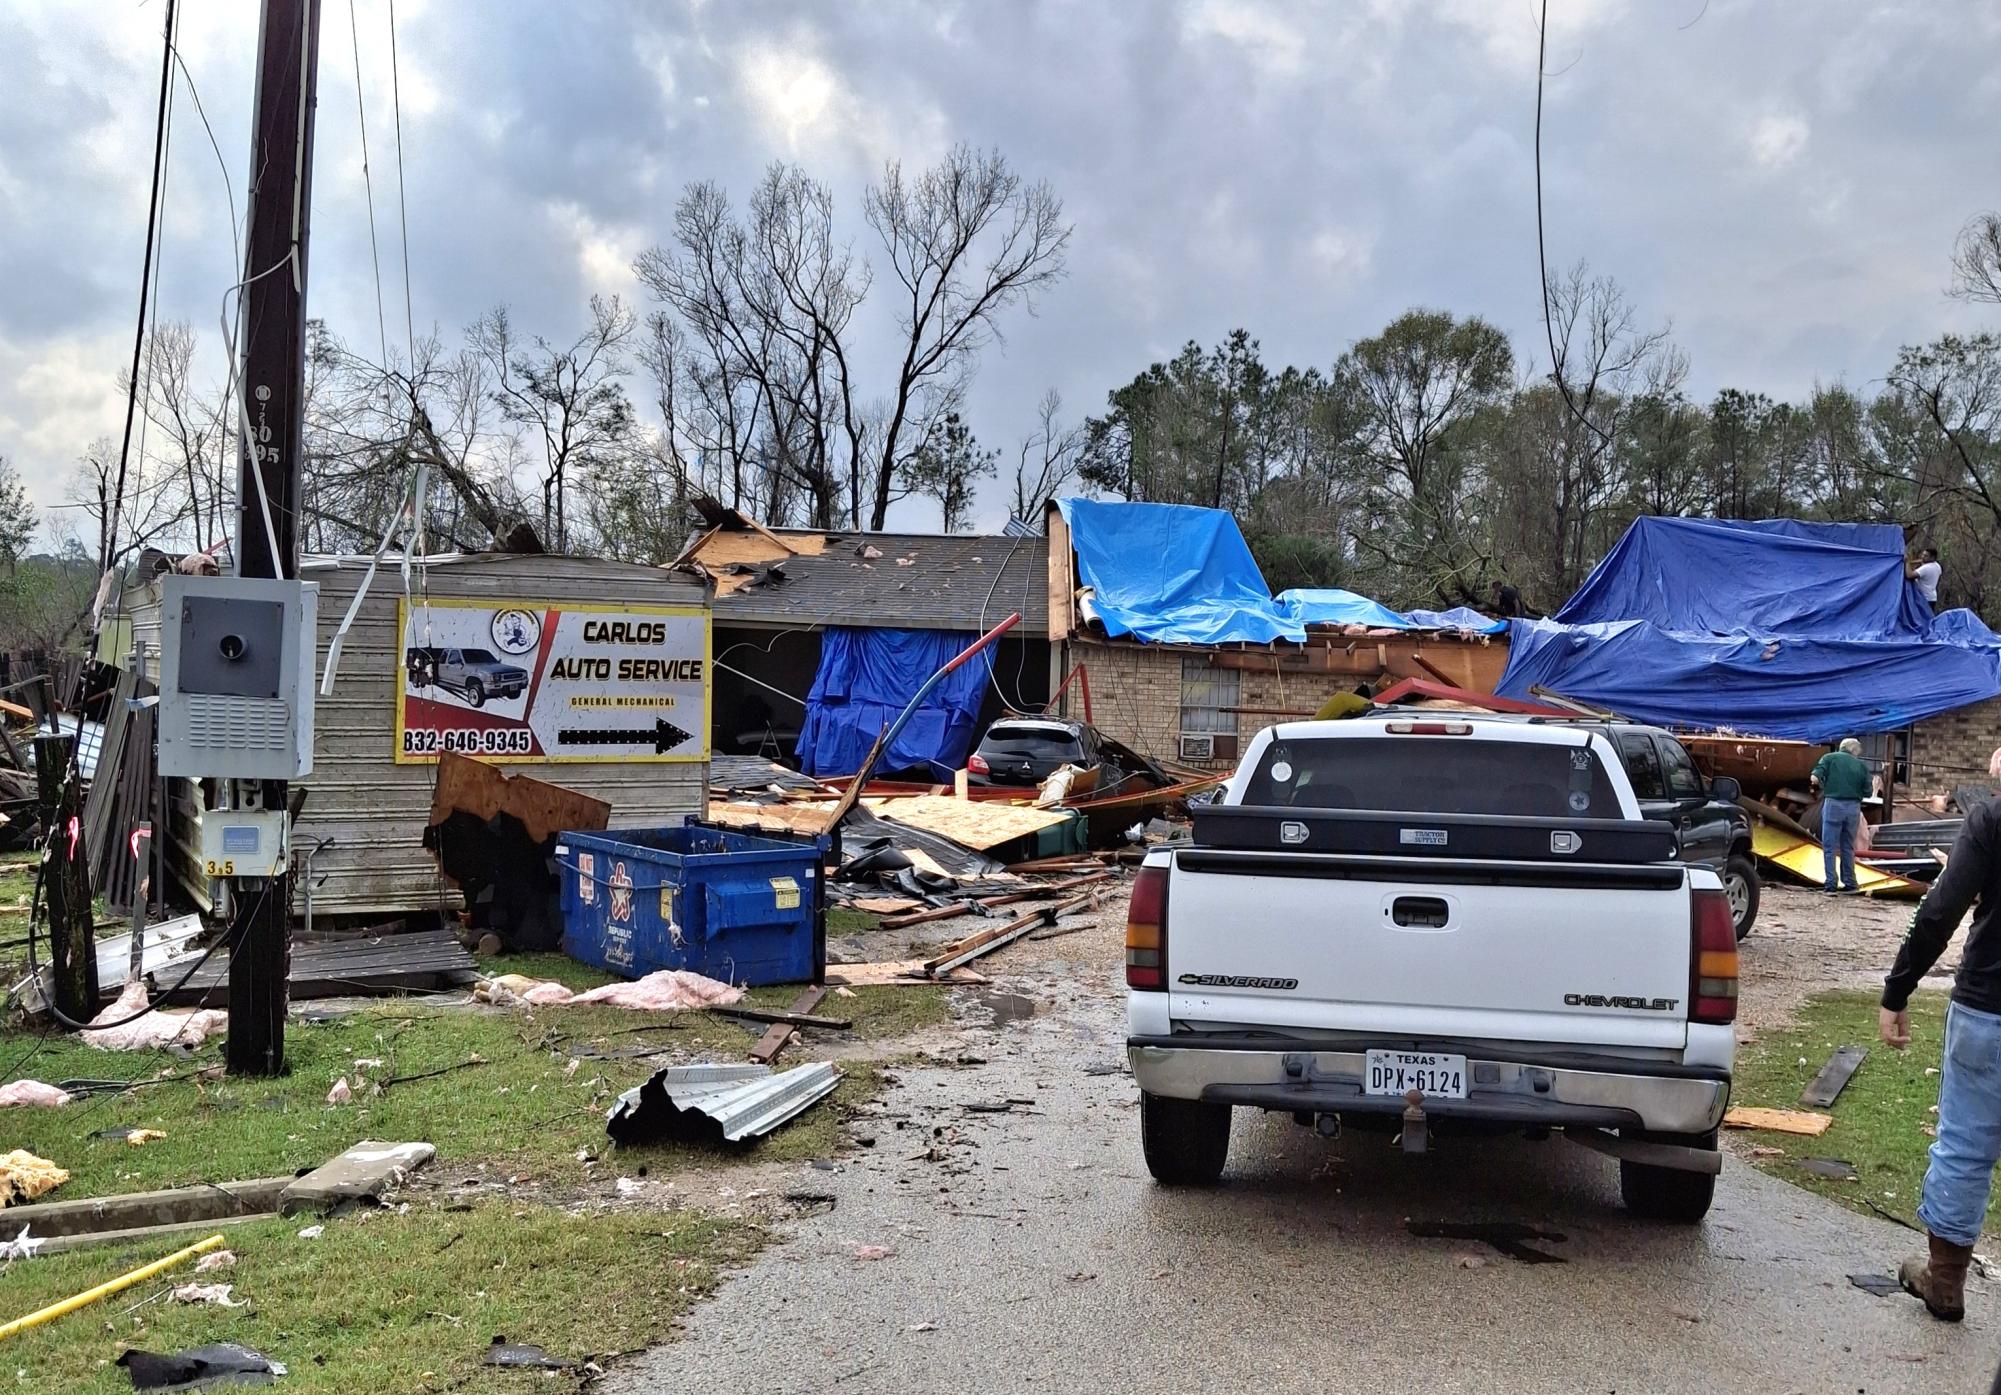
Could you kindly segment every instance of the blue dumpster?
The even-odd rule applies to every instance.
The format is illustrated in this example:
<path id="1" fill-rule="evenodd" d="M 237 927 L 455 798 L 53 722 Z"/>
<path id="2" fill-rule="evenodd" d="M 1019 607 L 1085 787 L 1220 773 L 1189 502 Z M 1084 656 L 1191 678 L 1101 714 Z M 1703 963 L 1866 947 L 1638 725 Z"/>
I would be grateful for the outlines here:
<path id="1" fill-rule="evenodd" d="M 631 979 L 663 969 L 684 969 L 743 986 L 814 980 L 822 963 L 824 926 L 819 877 L 825 846 L 823 839 L 789 840 L 704 824 L 692 816 L 679 827 L 561 833 L 555 847 L 562 874 L 563 951 L 582 962 Z"/>

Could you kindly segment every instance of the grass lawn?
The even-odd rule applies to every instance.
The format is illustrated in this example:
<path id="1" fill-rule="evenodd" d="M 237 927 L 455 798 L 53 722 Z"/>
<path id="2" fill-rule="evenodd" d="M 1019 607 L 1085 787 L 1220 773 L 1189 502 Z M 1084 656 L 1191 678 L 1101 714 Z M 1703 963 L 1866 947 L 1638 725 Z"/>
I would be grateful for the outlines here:
<path id="1" fill-rule="evenodd" d="M 288 1076 L 274 1080 L 222 1077 L 219 1038 L 191 1056 L 102 1052 L 56 1034 L 10 1075 L 47 1081 L 179 1077 L 122 1094 L 91 1097 L 61 1110 L 10 1110 L 5 1120 L 6 1147 L 23 1147 L 66 1168 L 73 1176 L 50 1200 L 285 1174 L 317 1165 L 362 1139 L 432 1141 L 443 1166 L 481 1160 L 559 1187 L 589 1176 L 575 1154 L 605 1147 L 604 1114 L 613 1096 L 647 1078 L 664 1061 L 620 1054 L 651 1045 L 681 1061 L 740 1061 L 764 1028 L 705 1013 L 649 1014 L 603 1007 L 478 1010 L 383 999 L 337 1021 L 287 1024 Z M 820 1011 L 854 1020 L 853 1039 L 897 1038 L 946 1016 L 943 988 L 919 987 L 858 988 L 853 998 L 830 997 Z M 875 1072 L 857 1063 L 833 1099 L 755 1146 L 759 1158 L 793 1160 L 836 1152 L 844 1109 L 873 1090 Z M 353 1078 L 356 1059 L 381 1060 L 362 1074 L 371 1083 L 445 1070 L 426 1079 L 360 1088 L 349 1106 L 328 1106 L 324 1098 L 337 1077 Z M 0 1070 L 6 1070 L 37 1044 L 33 1034 L 0 1033 Z M 685 1165 L 698 1150 L 667 1144 L 647 1151 L 656 1170 Z M 167 1137 L 138 1147 L 99 1133 L 130 1128 L 162 1129 Z M 754 990 L 748 1001 L 782 1008 L 797 988 Z M 531 964 L 518 955 L 507 968 L 550 976 L 559 963 Z M 585 982 L 595 974 L 561 974 Z"/>
<path id="2" fill-rule="evenodd" d="M 328 1223 L 318 1240 L 298 1238 L 304 1219 L 261 1221 L 224 1230 L 236 1266 L 197 1276 L 191 1263 L 6 1342 L 5 1364 L 25 1389 L 91 1395 L 131 1390 L 126 1371 L 112 1363 L 128 1347 L 166 1353 L 225 1340 L 240 1343 L 287 1365 L 290 1373 L 277 1387 L 301 1395 L 476 1389 L 575 1389 L 576 1374 L 481 1372 L 480 1353 L 495 1336 L 540 1345 L 556 1356 L 600 1358 L 666 1340 L 676 1319 L 716 1284 L 723 1269 L 755 1252 L 762 1230 L 689 1212 L 573 1215 L 562 1210 L 489 1201 L 467 1210 L 362 1213 Z M 140 1246 L 91 1249 L 12 1264 L 0 1279 L 0 1317 L 20 1316 L 170 1253 L 190 1237 Z M 232 1283 L 243 1309 L 177 1304 L 161 1296 L 177 1282 Z"/>
<path id="3" fill-rule="evenodd" d="M 1901 1054 L 1882 1044 L 1877 1033 L 1877 996 L 1872 992 L 1838 992 L 1813 998 L 1790 1028 L 1761 1032 L 1758 1041 L 1739 1050 L 1733 1103 L 1799 1110 L 1799 1095 L 1838 1046 L 1865 1045 L 1870 1053 L 1829 1111 L 1836 1122 L 1818 1138 L 1750 1130 L 1745 1136 L 1754 1146 L 1783 1152 L 1754 1158 L 1756 1166 L 1864 1212 L 1873 1204 L 1907 1221 L 1914 1221 L 1931 1137 L 1923 1130 L 1936 1123 L 1930 1109 L 1937 1101 L 1947 995 L 1941 992 L 1922 992 L 1910 1002 L 1913 1042 Z M 1807 1158 L 1837 1159 L 1853 1165 L 1856 1181 L 1831 1180 L 1803 1170 L 1798 1163 Z M 2001 1190 L 1990 1202 L 1986 1231 L 2001 1231 Z"/>

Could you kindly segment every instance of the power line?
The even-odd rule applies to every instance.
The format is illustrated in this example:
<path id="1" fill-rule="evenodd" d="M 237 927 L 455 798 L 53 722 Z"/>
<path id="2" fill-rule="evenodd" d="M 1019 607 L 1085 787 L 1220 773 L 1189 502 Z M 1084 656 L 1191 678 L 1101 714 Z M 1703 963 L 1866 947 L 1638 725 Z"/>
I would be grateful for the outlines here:
<path id="1" fill-rule="evenodd" d="M 414 391 L 415 355 L 407 222 L 407 203 L 404 186 L 404 162 L 400 112 L 400 67 L 398 57 L 395 0 L 388 0 L 393 101 L 399 211 L 399 224 L 406 309 L 406 333 Z"/>
<path id="2" fill-rule="evenodd" d="M 348 0 L 364 183 L 378 322 L 378 331 L 383 363 L 386 371 L 388 364 L 388 355 L 372 191 L 372 178 L 369 162 L 362 74 L 354 0 Z"/>
<path id="3" fill-rule="evenodd" d="M 177 0 L 167 0 L 164 26 L 160 85 L 156 115 L 156 135 L 138 314 L 128 382 L 127 405 L 119 461 L 121 479 L 128 469 L 134 419 L 138 404 L 140 356 L 143 350 L 150 304 L 167 143 L 173 41 L 177 12 Z M 114 504 L 114 519 L 119 506 Z"/>
<path id="4" fill-rule="evenodd" d="M 1552 358 L 1551 376 L 1565 405 L 1575 418 L 1607 445 L 1611 444 L 1611 437 L 1577 407 L 1563 373 L 1554 335 L 1547 267 L 1544 224 L 1542 164 L 1542 117 L 1546 53 L 1548 0 L 1541 0 L 1540 11 L 1534 137 L 1534 158 L 1538 259 L 1538 265 L 1542 291 L 1542 307 L 1548 345 Z"/>

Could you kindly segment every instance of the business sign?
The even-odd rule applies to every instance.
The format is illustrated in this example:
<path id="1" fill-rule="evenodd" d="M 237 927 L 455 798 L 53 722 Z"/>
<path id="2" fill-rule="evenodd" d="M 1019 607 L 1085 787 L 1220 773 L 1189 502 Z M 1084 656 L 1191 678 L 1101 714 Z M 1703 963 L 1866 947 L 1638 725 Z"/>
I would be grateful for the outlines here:
<path id="1" fill-rule="evenodd" d="M 395 760 L 399 763 L 433 762 L 446 750 L 496 762 L 592 761 L 597 762 L 699 761 L 708 759 L 711 685 L 709 613 L 698 607 L 551 605 L 532 601 L 400 600 Z"/>

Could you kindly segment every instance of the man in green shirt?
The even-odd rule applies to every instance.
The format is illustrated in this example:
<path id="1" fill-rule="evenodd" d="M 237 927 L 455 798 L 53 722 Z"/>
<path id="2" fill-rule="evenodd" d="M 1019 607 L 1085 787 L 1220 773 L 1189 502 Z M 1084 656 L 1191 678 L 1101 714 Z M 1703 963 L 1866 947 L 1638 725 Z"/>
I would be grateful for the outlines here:
<path id="1" fill-rule="evenodd" d="M 1851 737 L 1842 741 L 1838 749 L 1823 756 L 1812 770 L 1811 782 L 1822 796 L 1822 836 L 1825 872 L 1824 890 L 1829 894 L 1859 891 L 1855 865 L 1855 851 L 1861 820 L 1861 802 L 1873 792 L 1873 774 L 1860 757 L 1861 743 Z M 1837 886 L 1837 856 L 1840 876 Z"/>

